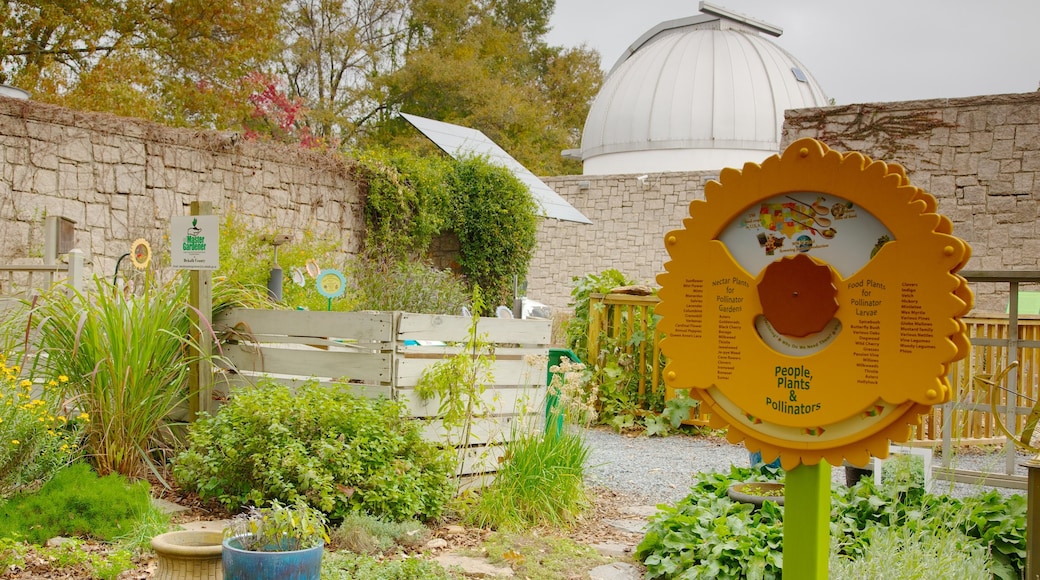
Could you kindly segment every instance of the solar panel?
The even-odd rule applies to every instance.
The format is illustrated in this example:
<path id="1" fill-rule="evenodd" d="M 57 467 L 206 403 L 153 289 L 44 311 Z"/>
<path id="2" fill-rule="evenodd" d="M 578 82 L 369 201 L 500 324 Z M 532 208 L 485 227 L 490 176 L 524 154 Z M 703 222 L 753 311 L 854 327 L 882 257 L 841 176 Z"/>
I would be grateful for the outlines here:
<path id="1" fill-rule="evenodd" d="M 536 176 L 480 131 L 473 129 L 400 112 L 402 117 L 432 141 L 441 149 L 454 158 L 470 156 L 478 156 L 486 158 L 489 162 L 503 167 L 511 171 L 518 179 L 526 184 L 535 200 L 540 207 L 542 216 L 560 220 L 591 224 L 592 222 Z"/>
<path id="2" fill-rule="evenodd" d="M 805 83 L 808 83 L 808 79 L 804 73 L 800 68 L 796 67 L 792 67 L 791 70 L 797 81 Z"/>

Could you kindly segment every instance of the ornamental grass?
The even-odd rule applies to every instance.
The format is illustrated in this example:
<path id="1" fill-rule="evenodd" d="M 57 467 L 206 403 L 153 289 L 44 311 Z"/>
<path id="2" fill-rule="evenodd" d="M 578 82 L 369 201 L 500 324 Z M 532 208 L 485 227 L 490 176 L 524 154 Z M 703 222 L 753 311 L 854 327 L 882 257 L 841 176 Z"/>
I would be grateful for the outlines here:
<path id="1" fill-rule="evenodd" d="M 200 356 L 197 346 L 189 337 L 190 330 L 187 276 L 179 276 L 169 284 L 147 283 L 141 295 L 125 295 L 100 278 L 95 278 L 93 291 L 83 294 L 69 289 L 55 290 L 44 296 L 33 312 L 41 355 L 36 357 L 37 367 L 70 377 L 69 381 L 60 385 L 60 394 L 91 419 L 85 427 L 84 447 L 88 457 L 100 476 L 115 472 L 131 478 L 142 478 L 150 470 L 161 479 L 159 466 L 165 463 L 164 455 L 174 443 L 171 414 L 186 400 L 189 363 Z"/>

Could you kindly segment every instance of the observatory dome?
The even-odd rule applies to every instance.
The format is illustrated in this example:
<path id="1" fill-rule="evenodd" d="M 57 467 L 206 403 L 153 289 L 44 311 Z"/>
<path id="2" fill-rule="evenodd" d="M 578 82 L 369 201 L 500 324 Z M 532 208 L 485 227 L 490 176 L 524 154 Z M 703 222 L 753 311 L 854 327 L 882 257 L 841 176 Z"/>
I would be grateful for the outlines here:
<path id="1" fill-rule="evenodd" d="M 766 37 L 779 37 L 783 29 L 701 2 L 702 15 L 664 22 L 647 32 L 631 46 L 610 71 L 591 108 L 585 124 L 580 148 L 563 154 L 583 160 L 583 174 L 609 174 L 709 170 L 741 166 L 748 161 L 758 162 L 779 151 L 784 110 L 828 105 L 827 97 L 808 70 L 793 56 Z"/>

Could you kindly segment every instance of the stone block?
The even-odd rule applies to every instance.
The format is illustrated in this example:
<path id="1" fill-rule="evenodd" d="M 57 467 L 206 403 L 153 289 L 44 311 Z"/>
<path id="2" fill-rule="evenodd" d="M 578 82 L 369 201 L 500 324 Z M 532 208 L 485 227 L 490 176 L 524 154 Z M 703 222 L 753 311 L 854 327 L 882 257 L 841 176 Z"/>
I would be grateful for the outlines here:
<path id="1" fill-rule="evenodd" d="M 93 148 L 93 160 L 98 163 L 111 164 L 117 164 L 121 162 L 121 154 L 120 150 L 117 146 L 113 145 L 96 144 Z"/>
<path id="2" fill-rule="evenodd" d="M 1015 136 L 1015 125 L 998 124 L 993 127 L 992 133 L 995 141 L 1006 140 L 1013 140 Z"/>
<path id="3" fill-rule="evenodd" d="M 1021 104 L 1014 107 L 1009 112 L 1006 118 L 1007 123 L 1013 125 L 1035 125 L 1040 124 L 1040 105 L 1032 102 L 1027 104 Z"/>
<path id="4" fill-rule="evenodd" d="M 971 134 L 970 152 L 987 152 L 992 148 L 993 142 L 993 134 L 989 131 L 980 131 Z"/>
<path id="5" fill-rule="evenodd" d="M 984 181 L 996 179 L 998 177 L 1000 170 L 1000 162 L 996 160 L 988 158 L 979 159 L 978 165 L 977 176 L 979 180 Z M 957 179 L 959 185 L 968 185 L 960 183 L 962 179 L 963 181 L 971 178 L 966 176 Z"/>
<path id="6" fill-rule="evenodd" d="M 1021 161 L 1018 159 L 1007 159 L 1000 161 L 1000 171 L 1006 178 L 1010 179 L 1012 175 L 1020 171 L 1021 171 Z"/>
<path id="7" fill-rule="evenodd" d="M 958 148 L 970 146 L 971 134 L 967 129 L 960 128 L 950 134 L 949 145 Z"/>
<path id="8" fill-rule="evenodd" d="M 973 175 L 977 173 L 978 167 L 978 155 L 965 152 L 957 152 L 954 161 L 953 173 L 956 175 Z"/>
<path id="9" fill-rule="evenodd" d="M 111 225 L 109 221 L 110 215 L 110 209 L 108 205 L 97 203 L 87 204 L 86 211 L 86 219 L 84 225 L 88 228 L 107 228 Z"/>
<path id="10" fill-rule="evenodd" d="M 1016 209 L 1016 202 L 1013 196 L 996 196 L 990 195 L 987 200 L 986 205 L 986 212 L 992 215 L 1006 214 L 1013 213 Z"/>
<path id="11" fill-rule="evenodd" d="M 115 176 L 115 169 L 113 165 L 103 164 L 94 164 L 94 184 L 96 191 L 102 194 L 112 194 L 116 193 Z"/>
<path id="12" fill-rule="evenodd" d="M 53 169 L 46 169 L 37 167 L 33 172 L 31 192 L 46 195 L 59 195 L 57 172 L 57 166 Z"/>
<path id="13" fill-rule="evenodd" d="M 66 138 L 58 145 L 58 157 L 64 160 L 78 162 L 91 162 L 93 159 L 92 144 L 88 134 L 83 135 L 75 138 Z"/>
<path id="14" fill-rule="evenodd" d="M 139 141 L 130 140 L 122 142 L 121 153 L 121 162 L 126 164 L 137 165 L 145 165 L 147 158 L 145 144 Z"/>
<path id="15" fill-rule="evenodd" d="M 1024 171 L 1032 171 L 1030 172 L 1040 171 L 1040 151 L 1023 151 L 1021 157 L 1021 170 Z"/>
<path id="16" fill-rule="evenodd" d="M 115 178 L 115 193 L 126 195 L 143 195 L 145 191 L 145 169 L 144 165 L 131 165 L 122 163 L 114 166 Z"/>
<path id="17" fill-rule="evenodd" d="M 129 240 L 129 220 L 127 211 L 113 210 L 111 213 L 110 239 L 114 240 Z"/>
<path id="18" fill-rule="evenodd" d="M 1028 195 L 1033 192 L 1035 180 L 1035 174 L 1031 172 L 1021 172 L 1014 174 L 1013 185 L 1015 192 L 1019 195 Z"/>
<path id="19" fill-rule="evenodd" d="M 1013 156 L 1014 148 L 1014 143 L 1012 139 L 1003 139 L 999 140 L 994 140 L 991 148 L 989 151 L 988 158 L 996 160 L 1005 159 L 1009 159 Z"/>
<path id="20" fill-rule="evenodd" d="M 1016 127 L 1015 146 L 1017 149 L 1030 150 L 1036 150 L 1040 149 L 1040 126 L 1036 125 L 1020 125 Z"/>
<path id="21" fill-rule="evenodd" d="M 1012 181 L 1008 179 L 991 180 L 988 184 L 987 193 L 990 197 L 990 199 L 994 199 L 994 196 L 1011 196 L 1015 195 L 1015 192 Z"/>

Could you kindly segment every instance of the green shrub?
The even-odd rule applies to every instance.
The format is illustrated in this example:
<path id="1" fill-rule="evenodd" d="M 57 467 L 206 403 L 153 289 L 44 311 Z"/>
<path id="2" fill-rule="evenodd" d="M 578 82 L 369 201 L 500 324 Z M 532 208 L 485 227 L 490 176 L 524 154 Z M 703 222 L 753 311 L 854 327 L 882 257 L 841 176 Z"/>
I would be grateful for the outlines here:
<path id="1" fill-rule="evenodd" d="M 270 241 L 280 231 L 273 226 L 257 228 L 239 218 L 235 212 L 230 212 L 221 220 L 220 267 L 215 273 L 213 296 L 214 311 L 218 311 L 228 302 L 237 302 L 252 308 L 272 307 L 267 297 L 267 286 L 274 260 L 274 247 Z M 327 310 L 328 300 L 317 292 L 314 278 L 303 276 L 303 286 L 293 282 L 293 271 L 304 272 L 308 260 L 313 260 L 323 269 L 344 267 L 344 254 L 335 241 L 320 237 L 311 230 L 307 229 L 293 237 L 289 242 L 278 246 L 278 263 L 283 271 L 283 292 L 281 305 L 292 308 L 299 307 L 315 310 Z M 351 310 L 354 304 L 346 297 L 332 301 L 332 310 Z"/>
<path id="2" fill-rule="evenodd" d="M 348 267 L 348 291 L 351 295 L 351 302 L 356 310 L 399 311 L 418 313 L 459 315 L 463 306 L 469 304 L 469 291 L 464 280 L 456 276 L 449 270 L 441 270 L 418 261 L 401 260 L 397 261 L 362 257 L 354 260 Z"/>
<path id="3" fill-rule="evenodd" d="M 60 471 L 37 492 L 15 495 L 0 508 L 0 537 L 12 537 L 17 534 L 18 539 L 40 544 L 55 536 L 78 536 L 110 541 L 133 533 L 142 520 L 154 517 L 148 482 L 141 481 L 130 485 L 122 475 L 114 474 L 99 478 L 89 465 L 80 462 Z"/>
<path id="4" fill-rule="evenodd" d="M 14 493 L 41 485 L 80 454 L 79 441 L 84 418 L 66 416 L 63 401 L 58 392 L 60 384 L 68 381 L 68 377 L 62 376 L 34 387 L 32 380 L 19 378 L 17 365 L 7 366 L 5 356 L 0 353 L 0 502 Z"/>
<path id="5" fill-rule="evenodd" d="M 995 577 L 1009 580 L 1020 577 L 1025 560 L 1025 499 L 1018 495 L 1004 498 L 994 490 L 961 500 L 918 492 L 913 494 L 898 486 L 877 488 L 871 480 L 864 480 L 850 488 L 836 486 L 832 489 L 830 533 L 835 551 L 832 561 L 852 560 L 848 565 L 855 575 L 861 558 L 864 567 L 873 566 L 871 559 L 887 554 L 896 557 L 889 544 L 873 545 L 879 529 L 908 529 L 925 540 L 898 556 L 911 561 L 950 557 L 949 545 L 939 549 L 939 542 L 960 546 L 959 552 L 966 570 L 975 570 L 977 553 L 988 553 L 988 565 Z M 647 567 L 647 578 L 705 577 L 720 578 L 780 578 L 783 537 L 783 509 L 768 501 L 758 510 L 727 498 L 726 489 L 735 482 L 768 480 L 761 470 L 733 467 L 729 475 L 710 473 L 695 475 L 691 493 L 674 507 L 665 506 L 652 520 L 635 554 Z M 951 577 L 938 572 L 923 577 Z"/>
<path id="6" fill-rule="evenodd" d="M 566 343 L 569 348 L 574 351 L 581 361 L 591 361 L 588 351 L 588 336 L 592 305 L 590 300 L 592 295 L 606 293 L 615 287 L 635 284 L 635 282 L 616 269 L 608 269 L 598 274 L 590 273 L 580 277 L 573 277 L 574 286 L 571 293 L 574 316 L 567 322 L 566 333 Z"/>
<path id="7" fill-rule="evenodd" d="M 414 549 L 420 547 L 430 539 L 431 533 L 422 523 L 415 521 L 395 522 L 363 514 L 349 514 L 330 535 L 333 549 L 345 549 L 357 554 L 383 554 L 394 551 L 398 547 Z"/>
<path id="8" fill-rule="evenodd" d="M 215 416 L 203 416 L 188 429 L 189 448 L 175 459 L 174 476 L 181 485 L 236 510 L 247 504 L 264 505 L 273 499 L 292 504 L 300 497 L 337 520 L 350 513 L 363 512 L 398 520 L 436 517 L 452 494 L 450 479 L 454 466 L 450 455 L 422 438 L 420 422 L 405 420 L 398 402 L 357 398 L 344 389 L 324 387 L 312 381 L 297 388 L 295 396 L 286 386 L 268 383 L 237 391 Z"/>
<path id="9" fill-rule="evenodd" d="M 506 459 L 499 469 L 493 482 L 483 490 L 464 514 L 464 520 L 479 526 L 508 530 L 523 530 L 540 525 L 565 526 L 571 524 L 579 513 L 589 505 L 583 481 L 584 465 L 589 453 L 589 448 L 580 432 L 552 429 L 545 434 L 526 433 L 516 438 L 507 445 Z"/>
<path id="10" fill-rule="evenodd" d="M 453 231 L 459 242 L 459 262 L 462 272 L 470 283 L 482 287 L 488 296 L 488 307 L 479 314 L 490 314 L 498 304 L 512 305 L 514 277 L 524 280 L 536 243 L 538 207 L 528 188 L 508 170 L 477 157 L 453 160 L 440 156 L 420 157 L 407 153 L 369 152 L 359 158 L 358 168 L 360 189 L 365 198 L 366 254 L 390 261 L 419 259 L 427 254 L 434 236 Z"/>
<path id="11" fill-rule="evenodd" d="M 536 244 L 538 207 L 527 186 L 507 169 L 493 164 L 482 157 L 456 160 L 450 179 L 456 207 L 450 229 L 457 235 L 460 245 L 459 261 L 463 272 L 472 283 L 479 286 L 485 294 L 487 306 L 481 314 L 490 315 L 497 305 L 512 305 L 513 299 L 514 277 L 524 281 Z"/>
<path id="12" fill-rule="evenodd" d="M 703 473 L 694 475 L 695 482 L 690 494 L 675 506 L 659 506 L 659 512 L 652 519 L 645 536 L 636 549 L 636 555 L 647 567 L 647 578 L 675 578 L 679 576 L 728 579 L 759 578 L 780 578 L 782 563 L 782 510 L 774 502 L 764 502 L 760 509 L 753 511 L 753 505 L 731 501 L 726 492 L 730 484 L 742 481 L 765 481 L 769 479 L 760 472 L 747 468 L 732 467 L 730 474 Z"/>

